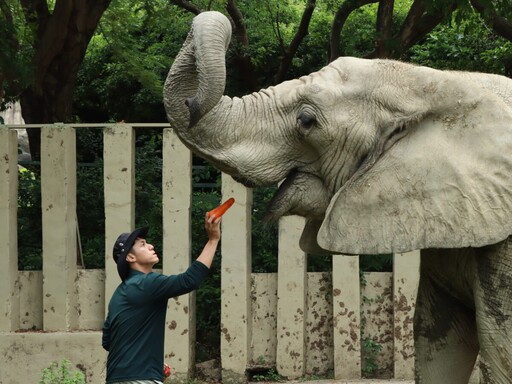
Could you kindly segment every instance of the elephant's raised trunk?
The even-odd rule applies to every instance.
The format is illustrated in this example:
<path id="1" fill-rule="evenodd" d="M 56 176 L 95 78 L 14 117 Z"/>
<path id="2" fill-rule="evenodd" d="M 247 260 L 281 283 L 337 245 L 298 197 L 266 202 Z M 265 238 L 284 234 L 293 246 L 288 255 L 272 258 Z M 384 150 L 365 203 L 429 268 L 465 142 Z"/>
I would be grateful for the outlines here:
<path id="1" fill-rule="evenodd" d="M 225 54 L 231 38 L 231 25 L 228 19 L 219 12 L 204 12 L 194 18 L 191 29 L 183 46 L 175 60 L 170 70 L 164 86 L 164 103 L 167 115 L 172 127 L 178 131 L 192 127 L 218 103 L 224 92 L 226 79 L 225 60 Z"/>

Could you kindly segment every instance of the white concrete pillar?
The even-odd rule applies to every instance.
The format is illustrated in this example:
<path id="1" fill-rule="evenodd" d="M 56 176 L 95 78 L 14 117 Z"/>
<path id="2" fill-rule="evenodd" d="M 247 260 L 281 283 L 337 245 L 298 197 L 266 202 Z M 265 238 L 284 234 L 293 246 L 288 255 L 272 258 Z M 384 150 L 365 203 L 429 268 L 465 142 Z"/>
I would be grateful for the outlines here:
<path id="1" fill-rule="evenodd" d="M 351 255 L 333 255 L 332 279 L 333 281 L 333 325 L 334 347 L 334 375 L 335 379 L 345 379 L 356 380 L 361 378 L 361 342 L 360 289 L 359 256 Z"/>
<path id="2" fill-rule="evenodd" d="M 108 304 L 114 291 L 121 281 L 117 271 L 117 267 L 113 259 L 113 246 L 117 237 L 122 233 L 134 230 L 135 220 L 134 214 L 135 210 L 135 133 L 133 127 L 123 123 L 120 123 L 104 129 L 104 170 L 105 238 L 105 314 L 108 309 Z"/>
<path id="3" fill-rule="evenodd" d="M 252 191 L 237 183 L 228 175 L 222 173 L 222 202 L 233 196 L 235 203 L 222 218 L 222 231 L 221 250 L 222 254 L 221 305 L 221 340 L 222 374 L 223 383 L 241 382 L 245 381 L 245 372 L 251 357 L 250 353 L 251 329 L 250 325 L 252 320 L 250 295 L 251 289 L 251 225 Z"/>
<path id="4" fill-rule="evenodd" d="M 185 271 L 191 265 L 191 217 L 192 195 L 192 155 L 190 151 L 179 139 L 172 129 L 164 129 L 163 134 L 162 194 L 163 238 L 162 262 L 164 274 L 177 274 Z M 193 372 L 195 360 L 195 317 L 196 313 L 195 298 L 195 291 L 170 300 L 169 299 L 166 324 L 165 362 L 169 363 L 172 368 L 174 376 L 179 375 L 189 378 Z M 193 259 L 199 255 L 192 255 Z"/>
<path id="5" fill-rule="evenodd" d="M 41 127 L 41 187 L 43 266 L 43 326 L 45 331 L 72 330 L 78 328 L 78 314 L 76 298 L 75 281 L 77 269 L 76 176 L 76 147 L 75 128 L 55 124 Z"/>
<path id="6" fill-rule="evenodd" d="M 307 255 L 299 247 L 299 241 L 305 222 L 303 218 L 296 216 L 288 216 L 280 218 L 279 225 L 278 278 L 277 343 L 276 365 L 278 373 L 290 379 L 294 379 L 304 375 L 306 364 L 305 322 L 307 290 Z"/>
<path id="7" fill-rule="evenodd" d="M 420 251 L 414 251 L 406 253 L 393 255 L 393 295 L 394 317 L 394 378 L 401 380 L 413 380 L 415 367 L 414 362 L 414 357 L 415 353 L 414 344 L 413 323 L 419 277 Z"/>
<path id="8" fill-rule="evenodd" d="M 17 162 L 18 158 L 17 151 L 17 132 L 9 129 L 5 126 L 0 125 L 0 240 L 0 283 L 0 331 L 14 331 L 20 328 L 18 269 L 17 218 L 18 173 Z"/>

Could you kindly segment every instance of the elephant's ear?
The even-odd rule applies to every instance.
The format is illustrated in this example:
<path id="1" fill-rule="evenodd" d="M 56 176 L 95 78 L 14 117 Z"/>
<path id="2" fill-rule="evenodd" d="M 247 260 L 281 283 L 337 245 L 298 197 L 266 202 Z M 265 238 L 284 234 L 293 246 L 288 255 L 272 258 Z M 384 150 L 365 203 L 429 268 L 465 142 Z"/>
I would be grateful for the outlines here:
<path id="1" fill-rule="evenodd" d="M 302 250 L 303 251 L 309 254 L 320 255 L 329 254 L 331 253 L 319 247 L 317 241 L 317 236 L 320 226 L 321 228 L 322 220 L 308 219 L 307 220 L 299 241 L 299 245 Z"/>
<path id="2" fill-rule="evenodd" d="M 472 89 L 481 95 L 470 103 L 458 100 L 459 108 L 447 109 L 442 113 L 430 113 L 424 118 L 408 127 L 406 135 L 380 154 L 377 160 L 363 172 L 359 172 L 338 191 L 331 201 L 318 234 L 318 244 L 323 248 L 332 252 L 360 254 L 371 254 L 397 252 L 428 248 L 476 247 L 498 242 L 512 234 L 512 109 L 493 94 L 480 89 Z"/>

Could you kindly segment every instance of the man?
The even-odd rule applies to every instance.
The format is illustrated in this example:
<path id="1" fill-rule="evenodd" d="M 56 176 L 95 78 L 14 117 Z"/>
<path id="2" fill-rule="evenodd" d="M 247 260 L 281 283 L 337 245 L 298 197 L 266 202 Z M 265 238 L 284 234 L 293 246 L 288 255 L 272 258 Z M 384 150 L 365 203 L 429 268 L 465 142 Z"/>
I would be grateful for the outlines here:
<path id="1" fill-rule="evenodd" d="M 159 260 L 153 246 L 145 240 L 148 231 L 147 227 L 137 229 L 130 233 L 122 233 L 116 241 L 113 250 L 113 254 L 122 283 L 118 286 L 109 303 L 108 314 L 104 324 L 102 346 L 108 351 L 106 383 L 161 383 L 163 377 L 164 335 L 167 302 L 169 298 L 188 293 L 196 289 L 207 276 L 220 239 L 220 219 L 210 218 L 205 215 L 205 228 L 208 235 L 208 240 L 201 253 L 185 272 L 177 275 L 165 275 L 152 272 L 152 268 Z"/>

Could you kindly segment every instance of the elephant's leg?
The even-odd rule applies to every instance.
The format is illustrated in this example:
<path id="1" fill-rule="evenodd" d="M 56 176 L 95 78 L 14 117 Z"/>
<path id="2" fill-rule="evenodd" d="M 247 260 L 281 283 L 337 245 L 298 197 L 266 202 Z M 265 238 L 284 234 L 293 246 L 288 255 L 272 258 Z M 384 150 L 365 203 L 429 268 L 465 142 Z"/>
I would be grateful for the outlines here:
<path id="1" fill-rule="evenodd" d="M 481 360 L 480 364 L 482 384 L 493 384 L 512 383 L 512 238 L 499 244 L 479 249 L 476 260 L 477 264 L 477 281 L 475 291 L 475 299 L 478 333 L 481 349 Z"/>
<path id="2" fill-rule="evenodd" d="M 468 384 L 479 350 L 474 310 L 465 305 L 431 277 L 423 265 L 434 260 L 426 260 L 422 256 L 422 267 L 414 320 L 416 359 L 416 383 L 427 384 Z"/>

